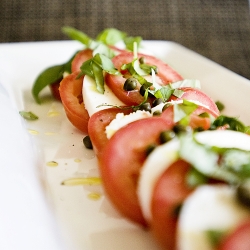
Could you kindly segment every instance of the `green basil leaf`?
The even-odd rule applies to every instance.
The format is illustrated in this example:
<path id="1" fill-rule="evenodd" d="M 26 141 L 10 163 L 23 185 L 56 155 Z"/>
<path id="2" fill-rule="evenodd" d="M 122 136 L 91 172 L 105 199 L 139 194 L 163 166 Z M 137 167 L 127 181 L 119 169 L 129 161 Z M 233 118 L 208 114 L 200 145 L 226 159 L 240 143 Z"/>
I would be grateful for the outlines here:
<path id="1" fill-rule="evenodd" d="M 39 74 L 34 83 L 32 87 L 32 93 L 33 97 L 37 103 L 41 104 L 41 101 L 39 97 L 40 92 L 47 86 L 54 83 L 61 81 L 63 79 L 63 75 L 65 72 L 70 73 L 71 73 L 71 64 L 73 59 L 78 52 L 78 50 L 70 59 L 70 60 L 63 64 L 59 65 L 52 66 L 46 69 Z"/>
<path id="2" fill-rule="evenodd" d="M 38 76 L 33 85 L 32 90 L 32 94 L 36 102 L 40 104 L 41 102 L 40 98 L 39 97 L 40 92 L 47 86 L 51 84 L 61 80 L 63 77 L 64 69 L 64 65 L 56 65 L 58 66 L 53 66 L 46 69 Z"/>
<path id="3" fill-rule="evenodd" d="M 96 40 L 99 41 L 103 42 L 105 44 L 109 45 L 113 45 L 120 41 L 124 39 L 127 35 L 126 33 L 114 28 L 109 28 L 104 30 L 100 33 L 99 33 Z"/>
<path id="4" fill-rule="evenodd" d="M 216 127 L 225 126 L 223 125 L 228 125 L 230 130 L 238 131 L 240 132 L 244 132 L 248 130 L 248 126 L 247 128 L 241 121 L 240 122 L 237 118 L 225 116 L 223 115 L 221 115 L 215 119 L 212 125 L 212 126 Z"/>
<path id="5" fill-rule="evenodd" d="M 91 59 L 88 60 L 83 63 L 80 68 L 81 70 L 80 74 L 77 76 L 79 77 L 83 75 L 87 75 L 94 79 L 94 75 L 92 67 L 93 61 L 92 57 Z"/>
<path id="6" fill-rule="evenodd" d="M 134 43 L 136 43 L 138 46 L 139 47 L 142 40 L 142 37 L 138 36 L 134 37 L 130 36 L 129 37 L 125 37 L 124 39 L 124 43 L 125 43 L 127 49 L 131 51 L 133 51 L 134 47 Z"/>
<path id="7" fill-rule="evenodd" d="M 38 118 L 39 117 L 32 112 L 30 110 L 29 112 L 25 111 L 20 111 L 19 113 L 24 119 L 29 120 L 37 120 Z"/>
<path id="8" fill-rule="evenodd" d="M 91 44 L 93 40 L 87 35 L 84 33 L 74 28 L 67 26 L 66 26 L 62 28 L 63 33 L 67 35 L 69 37 L 74 40 L 76 40 L 82 43 L 88 47 L 90 47 Z"/>
<path id="9" fill-rule="evenodd" d="M 104 92 L 104 82 L 103 71 L 101 67 L 97 64 L 94 61 L 92 64 L 92 69 L 94 74 L 94 78 L 96 85 L 97 91 L 103 94 Z"/>

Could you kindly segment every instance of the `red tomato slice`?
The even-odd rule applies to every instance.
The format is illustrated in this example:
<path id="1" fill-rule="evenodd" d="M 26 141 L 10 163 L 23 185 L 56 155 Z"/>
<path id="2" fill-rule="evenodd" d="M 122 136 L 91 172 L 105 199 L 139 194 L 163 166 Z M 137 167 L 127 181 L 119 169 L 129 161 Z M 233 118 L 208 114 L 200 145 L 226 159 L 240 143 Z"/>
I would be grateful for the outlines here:
<path id="1" fill-rule="evenodd" d="M 57 82 L 53 83 L 49 85 L 50 90 L 52 94 L 55 99 L 61 101 L 61 99 L 59 89 L 60 84 L 61 80 L 60 80 Z"/>
<path id="2" fill-rule="evenodd" d="M 132 105 L 136 105 L 140 104 L 143 100 L 143 96 L 139 92 L 139 85 L 135 90 L 127 91 L 123 90 L 123 86 L 126 79 L 122 76 L 118 76 L 107 74 L 106 77 L 106 83 L 118 98 L 127 105 L 131 106 Z M 152 56 L 139 54 L 138 57 L 144 57 L 146 64 L 153 65 L 157 66 L 158 70 L 158 75 L 157 73 L 158 78 L 162 81 L 162 85 L 168 84 L 172 82 L 178 81 L 184 79 L 180 75 L 169 66 L 162 61 Z M 112 59 L 115 67 L 119 70 L 121 70 L 121 66 L 128 63 L 132 62 L 133 58 L 133 53 L 129 52 L 125 52 L 116 56 Z"/>
<path id="3" fill-rule="evenodd" d="M 111 138 L 106 145 L 100 158 L 100 170 L 105 190 L 110 199 L 119 211 L 128 218 L 135 222 L 146 225 L 145 221 L 142 214 L 137 195 L 137 183 L 140 169 L 146 157 L 146 152 L 149 145 L 155 144 L 159 144 L 159 133 L 164 130 L 169 129 L 168 122 L 161 118 L 157 117 L 151 117 L 135 121 L 117 131 Z"/>
<path id="4" fill-rule="evenodd" d="M 77 128 L 84 133 L 88 133 L 88 126 L 89 116 L 87 111 L 84 106 L 84 104 L 82 98 L 82 91 L 83 77 L 79 78 L 77 78 L 78 72 L 76 72 L 71 74 L 66 77 L 61 81 L 59 89 L 62 102 L 63 106 L 64 106 L 65 112 L 70 122 Z"/>
<path id="5" fill-rule="evenodd" d="M 199 89 L 195 88 L 187 87 L 183 87 L 179 89 L 184 91 L 184 94 L 179 98 L 175 96 L 172 95 L 170 99 L 171 100 L 175 100 L 184 99 L 192 101 L 197 101 L 208 107 L 209 110 L 211 114 L 215 117 L 219 116 L 220 114 L 220 113 L 217 106 L 213 100 L 206 94 Z"/>
<path id="6" fill-rule="evenodd" d="M 200 117 L 199 115 L 205 112 L 207 112 L 211 114 L 212 115 L 214 115 L 214 112 L 212 112 L 209 110 L 201 106 L 199 106 L 190 116 L 189 126 L 193 128 L 194 129 L 198 128 L 202 128 L 205 130 L 209 129 L 211 125 L 211 122 L 209 118 L 207 117 Z M 175 125 L 174 118 L 174 110 L 173 106 L 170 106 L 164 110 L 161 115 L 162 118 L 167 120 L 170 124 L 171 122 L 173 127 Z"/>
<path id="7" fill-rule="evenodd" d="M 83 50 L 82 50 L 76 54 L 76 55 L 72 61 L 71 66 L 71 71 L 73 72 L 77 71 L 78 73 L 80 70 L 80 68 L 84 62 L 92 58 L 93 56 L 93 51 L 90 49 L 85 49 Z"/>
<path id="8" fill-rule="evenodd" d="M 88 125 L 88 132 L 95 152 L 98 158 L 108 141 L 108 139 L 105 132 L 105 129 L 116 116 L 118 113 L 122 113 L 127 114 L 131 113 L 131 109 L 108 108 L 97 112 L 92 115 L 89 120 Z"/>
<path id="9" fill-rule="evenodd" d="M 182 160 L 178 160 L 168 167 L 163 174 L 159 179 L 156 184 L 154 189 L 152 201 L 151 205 L 152 217 L 152 221 L 150 227 L 152 232 L 156 239 L 164 249 L 169 249 L 174 250 L 176 242 L 176 227 L 178 215 L 178 211 L 179 207 L 187 196 L 192 192 L 191 188 L 187 186 L 186 181 L 186 175 L 190 168 L 189 164 Z"/>
<path id="10" fill-rule="evenodd" d="M 218 249 L 221 250 L 249 250 L 250 248 L 250 221 L 248 220 L 237 228 L 234 232 L 227 236 L 222 242 Z"/>

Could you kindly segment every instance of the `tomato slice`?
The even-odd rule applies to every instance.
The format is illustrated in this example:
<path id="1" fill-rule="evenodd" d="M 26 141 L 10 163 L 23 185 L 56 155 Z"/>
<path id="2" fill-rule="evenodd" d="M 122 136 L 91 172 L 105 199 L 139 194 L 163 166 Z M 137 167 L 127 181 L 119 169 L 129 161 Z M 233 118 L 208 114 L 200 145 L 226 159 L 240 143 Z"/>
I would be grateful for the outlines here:
<path id="1" fill-rule="evenodd" d="M 84 106 L 84 104 L 82 98 L 82 91 L 83 77 L 77 78 L 78 72 L 74 72 L 66 77 L 61 81 L 59 89 L 61 98 L 67 117 L 72 124 L 77 128 L 84 133 L 88 133 L 88 126 L 89 116 L 87 111 Z"/>
<path id="2" fill-rule="evenodd" d="M 106 83 L 118 98 L 127 105 L 131 106 L 132 105 L 136 105 L 140 104 L 143 100 L 143 96 L 139 92 L 140 85 L 138 85 L 136 89 L 131 91 L 127 91 L 123 90 L 123 86 L 126 79 L 126 77 L 107 74 L 105 79 Z M 170 83 L 184 79 L 180 75 L 169 66 L 162 61 L 152 56 L 139 54 L 138 58 L 144 57 L 145 63 L 151 65 L 157 66 L 158 70 L 157 76 L 159 80 L 161 80 L 163 86 Z M 129 63 L 133 61 L 133 53 L 129 52 L 123 52 L 116 56 L 112 59 L 114 66 L 121 72 L 121 65 Z"/>
<path id="3" fill-rule="evenodd" d="M 212 113 L 209 109 L 207 109 L 202 106 L 200 106 L 190 115 L 189 126 L 194 129 L 199 128 L 206 130 L 210 128 L 211 124 L 210 118 L 206 117 L 204 117 L 198 116 L 201 114 L 205 112 L 207 112 L 211 114 L 211 115 L 215 115 L 213 111 Z M 174 107 L 172 106 L 170 106 L 164 110 L 161 115 L 162 118 L 167 120 L 168 122 L 172 124 L 172 128 L 175 124 L 174 119 Z"/>
<path id="4" fill-rule="evenodd" d="M 71 71 L 73 72 L 77 71 L 78 73 L 80 70 L 80 68 L 84 62 L 92 58 L 93 56 L 93 51 L 90 49 L 86 49 L 82 50 L 77 53 L 72 61 L 71 66 Z"/>
<path id="5" fill-rule="evenodd" d="M 108 109 L 101 110 L 93 114 L 90 118 L 88 124 L 88 131 L 93 147 L 94 150 L 98 158 L 108 141 L 108 139 L 105 132 L 105 129 L 116 116 L 118 113 L 122 113 L 127 114 L 131 113 L 133 111 L 130 109 L 129 109 L 108 108 Z"/>
<path id="6" fill-rule="evenodd" d="M 55 99 L 61 101 L 61 99 L 59 89 L 60 84 L 61 80 L 60 78 L 60 80 L 56 82 L 49 85 L 50 90 L 52 94 Z"/>
<path id="7" fill-rule="evenodd" d="M 177 100 L 184 99 L 192 101 L 197 101 L 206 106 L 207 106 L 207 111 L 213 115 L 215 117 L 219 116 L 220 114 L 220 113 L 216 104 L 215 103 L 209 96 L 199 89 L 190 87 L 183 87 L 178 89 L 184 91 L 183 95 L 179 98 L 175 96 L 172 95 L 170 99 L 170 101 L 173 100 Z"/>
<path id="8" fill-rule="evenodd" d="M 135 121 L 127 125 L 116 132 L 107 143 L 99 160 L 99 165 L 104 187 L 107 194 L 110 199 L 119 211 L 126 217 L 135 222 L 145 226 L 146 223 L 142 214 L 137 195 L 137 183 L 140 172 L 140 169 L 147 156 L 146 152 L 149 145 L 155 144 L 159 144 L 159 133 L 164 130 L 169 128 L 168 122 L 159 117 L 151 117 Z"/>
<path id="9" fill-rule="evenodd" d="M 249 250 L 250 248 L 250 220 L 248 220 L 237 228 L 234 232 L 228 235 L 222 242 L 218 248 L 220 250 Z"/>
<path id="10" fill-rule="evenodd" d="M 180 206 L 186 197 L 191 193 L 193 189 L 188 186 L 186 182 L 186 175 L 190 168 L 189 164 L 182 160 L 178 160 L 169 166 L 161 176 L 157 182 L 155 186 L 152 198 L 151 208 L 152 216 L 152 220 L 150 226 L 152 233 L 161 246 L 165 249 L 176 249 L 175 245 L 176 243 L 176 229 L 178 214 L 178 210 Z"/>

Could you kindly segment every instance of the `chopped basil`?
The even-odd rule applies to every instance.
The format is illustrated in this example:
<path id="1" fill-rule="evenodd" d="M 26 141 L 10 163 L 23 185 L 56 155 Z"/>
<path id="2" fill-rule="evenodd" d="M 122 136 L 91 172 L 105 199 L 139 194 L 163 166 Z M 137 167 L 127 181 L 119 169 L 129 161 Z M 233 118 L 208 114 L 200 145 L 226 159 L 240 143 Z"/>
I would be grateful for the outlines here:
<path id="1" fill-rule="evenodd" d="M 187 183 L 189 187 L 196 187 L 202 184 L 203 184 L 207 183 L 208 177 L 203 174 L 198 171 L 194 168 L 190 168 L 192 169 L 187 173 L 186 178 L 186 183 Z"/>
<path id="2" fill-rule="evenodd" d="M 225 107 L 224 104 L 219 101 L 214 102 L 216 103 L 216 105 L 220 112 L 224 110 Z"/>
<path id="3" fill-rule="evenodd" d="M 226 232 L 221 230 L 216 230 L 210 229 L 212 230 L 208 230 L 207 229 L 206 234 L 213 247 L 218 247 L 219 244 Z"/>
<path id="4" fill-rule="evenodd" d="M 180 136 L 180 157 L 190 163 L 199 172 L 207 176 L 224 181 L 230 183 L 237 184 L 241 182 L 250 177 L 250 151 L 245 151 L 240 149 L 224 148 L 220 148 L 201 144 L 195 140 L 195 133 L 187 133 Z"/>
<path id="5" fill-rule="evenodd" d="M 29 120 L 37 120 L 38 118 L 39 117 L 32 112 L 30 110 L 29 112 L 25 111 L 19 111 L 19 113 L 24 119 Z"/>
<path id="6" fill-rule="evenodd" d="M 76 40 L 84 44 L 85 45 L 87 46 L 85 47 L 90 47 L 92 42 L 93 42 L 93 39 L 92 39 L 87 35 L 83 32 L 76 29 L 72 27 L 66 26 L 65 26 L 62 28 L 62 32 L 68 36 L 73 40 Z"/>
<path id="7" fill-rule="evenodd" d="M 120 72 L 116 69 L 115 69 L 111 59 L 106 56 L 102 54 L 95 54 L 94 57 L 84 62 L 80 68 L 81 70 L 81 74 L 80 72 L 79 76 L 84 75 L 84 74 L 89 76 L 95 80 L 97 89 L 100 93 L 104 93 L 104 79 L 103 72 L 105 72 L 116 75 L 120 75 Z"/>
<path id="8" fill-rule="evenodd" d="M 126 37 L 124 38 L 124 42 L 126 46 L 127 49 L 131 51 L 133 51 L 134 47 L 134 43 L 136 43 L 138 46 L 139 47 L 142 40 L 143 39 L 139 36 L 133 37 L 129 36 L 131 37 Z"/>
<path id="9" fill-rule="evenodd" d="M 187 125 L 189 124 L 190 116 L 193 112 L 197 109 L 198 105 L 194 103 L 184 99 L 182 103 L 178 103 L 173 105 L 174 109 L 174 121 L 175 123 L 179 122 L 180 124 L 188 126 Z"/>
<path id="10" fill-rule="evenodd" d="M 124 40 L 127 35 L 126 33 L 114 28 L 109 28 L 104 30 L 100 33 L 99 33 L 96 40 L 99 41 L 103 42 L 105 44 L 110 45 L 114 45 L 118 42 Z"/>
<path id="11" fill-rule="evenodd" d="M 215 119 L 212 125 L 214 127 L 222 127 L 220 126 L 228 125 L 229 127 L 228 129 L 241 132 L 245 132 L 248 131 L 249 127 L 247 127 L 240 121 L 237 118 L 225 116 L 223 115 L 221 115 Z"/>

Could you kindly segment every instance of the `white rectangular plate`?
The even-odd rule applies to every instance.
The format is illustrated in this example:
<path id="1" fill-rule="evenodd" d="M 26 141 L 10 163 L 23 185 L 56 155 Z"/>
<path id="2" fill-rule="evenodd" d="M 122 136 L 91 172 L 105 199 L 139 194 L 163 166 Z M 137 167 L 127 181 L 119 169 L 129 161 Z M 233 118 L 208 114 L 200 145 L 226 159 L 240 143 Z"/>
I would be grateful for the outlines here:
<path id="1" fill-rule="evenodd" d="M 10 103 L 17 111 L 22 110 L 31 111 L 39 116 L 39 120 L 26 122 L 23 133 L 27 133 L 31 137 L 32 143 L 36 150 L 36 156 L 39 164 L 33 164 L 43 181 L 43 189 L 47 195 L 48 205 L 46 212 L 42 214 L 35 222 L 44 221 L 44 217 L 51 211 L 58 226 L 57 231 L 63 236 L 57 240 L 65 246 L 70 246 L 70 249 L 101 250 L 117 249 L 122 250 L 135 249 L 153 250 L 158 248 L 149 233 L 120 216 L 105 197 L 101 185 L 90 185 L 68 186 L 61 185 L 62 181 L 77 177 L 98 177 L 98 170 L 95 156 L 92 151 L 84 148 L 82 141 L 84 136 L 71 125 L 66 117 L 61 103 L 52 99 L 47 88 L 41 93 L 45 100 L 42 105 L 36 104 L 31 94 L 32 84 L 39 73 L 47 67 L 66 62 L 72 56 L 74 52 L 82 47 L 78 42 L 70 41 L 54 42 L 0 44 L 0 83 L 8 93 Z M 202 89 L 216 101 L 221 101 L 226 107 L 225 113 L 239 118 L 246 124 L 250 124 L 250 116 L 247 110 L 250 104 L 250 82 L 246 79 L 195 53 L 173 42 L 159 41 L 145 41 L 143 45 L 179 72 L 185 78 L 201 80 Z M 7 189 L 6 194 L 12 195 L 11 199 L 16 200 L 22 193 L 17 189 L 15 195 Z M 20 236 L 26 239 L 29 231 L 26 227 L 26 232 L 19 231 Z M 23 216 L 18 209 L 8 211 L 19 216 Z M 8 156 L 15 157 L 17 148 L 15 146 Z M 45 202 L 41 193 L 36 193 L 39 200 Z M 20 245 L 19 249 L 28 249 L 24 242 Z M 48 162 L 57 162 L 58 166 L 51 166 Z M 46 227 L 52 227 L 48 222 L 43 228 L 46 233 Z M 28 171 L 23 163 L 19 168 Z M 30 233 L 35 234 L 34 230 L 30 224 Z M 6 129 L 0 122 L 0 130 Z M 0 238 L 3 236 L 0 225 Z M 0 89 L 0 94 L 6 92 Z M 53 231 L 56 238 L 58 233 Z M 24 197 L 23 202 L 28 202 Z M 9 213 L 10 218 L 14 217 Z M 28 238 L 32 243 L 32 238 Z M 8 116 L 4 119 L 9 120 Z"/>

